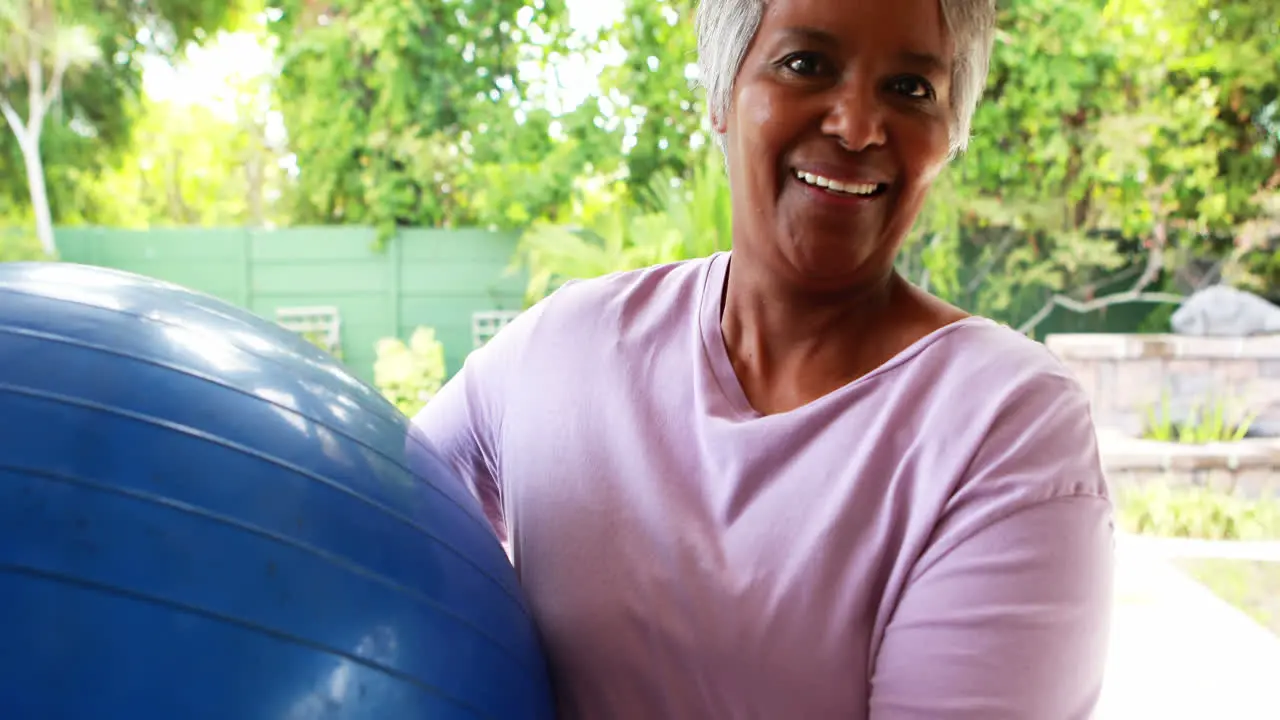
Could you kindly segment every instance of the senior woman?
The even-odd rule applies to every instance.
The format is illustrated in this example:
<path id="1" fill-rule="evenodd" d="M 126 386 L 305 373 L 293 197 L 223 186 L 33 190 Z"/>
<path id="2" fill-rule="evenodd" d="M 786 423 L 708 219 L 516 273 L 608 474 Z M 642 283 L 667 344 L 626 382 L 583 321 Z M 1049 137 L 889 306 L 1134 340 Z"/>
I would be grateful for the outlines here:
<path id="1" fill-rule="evenodd" d="M 602 719 L 1066 719 L 1088 717 L 1100 693 L 1110 607 L 1111 515 L 1087 401 L 1069 375 L 1041 346 L 989 320 L 968 316 L 895 275 L 893 261 L 936 176 L 965 140 L 985 76 L 993 33 L 994 0 L 703 0 L 698 16 L 700 62 L 715 128 L 726 156 L 733 197 L 733 252 L 570 284 L 522 315 L 469 360 L 414 422 L 481 499 L 496 532 L 508 545 L 548 651 L 563 717 Z"/>

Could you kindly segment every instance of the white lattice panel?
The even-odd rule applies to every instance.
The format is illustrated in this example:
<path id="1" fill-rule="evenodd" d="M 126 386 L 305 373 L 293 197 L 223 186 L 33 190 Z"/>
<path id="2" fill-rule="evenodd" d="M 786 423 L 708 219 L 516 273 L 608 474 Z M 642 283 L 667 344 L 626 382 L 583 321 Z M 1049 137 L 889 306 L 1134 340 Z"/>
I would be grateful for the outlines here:
<path id="1" fill-rule="evenodd" d="M 287 329 L 299 334 L 336 356 L 341 351 L 341 318 L 338 308 L 331 306 L 312 306 L 310 307 L 289 307 L 277 308 L 275 312 L 276 322 Z"/>
<path id="2" fill-rule="evenodd" d="M 477 349 L 486 343 L 504 327 L 521 313 L 518 311 L 497 310 L 499 311 L 484 311 L 473 313 L 472 320 L 473 347 Z"/>

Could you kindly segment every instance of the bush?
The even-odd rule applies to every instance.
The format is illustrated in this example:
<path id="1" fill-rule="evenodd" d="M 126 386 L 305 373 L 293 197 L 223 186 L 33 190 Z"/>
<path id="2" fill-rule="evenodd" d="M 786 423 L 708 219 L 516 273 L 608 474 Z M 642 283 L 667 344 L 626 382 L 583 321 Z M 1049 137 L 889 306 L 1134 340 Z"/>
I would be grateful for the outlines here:
<path id="1" fill-rule="evenodd" d="M 1253 500 L 1202 487 L 1171 488 L 1161 483 L 1153 483 L 1120 493 L 1119 511 L 1124 528 L 1131 532 L 1144 535 L 1219 540 L 1249 540 L 1280 539 L 1280 499 L 1263 499 Z"/>
<path id="2" fill-rule="evenodd" d="M 43 261 L 48 259 L 34 233 L 15 229 L 6 229 L 0 225 L 0 262 L 31 261 Z"/>
<path id="3" fill-rule="evenodd" d="M 376 346 L 377 357 L 374 366 L 374 382 L 383 395 L 403 413 L 411 417 L 421 410 L 439 390 L 445 379 L 444 349 L 432 328 L 420 327 L 415 330 L 407 344 L 398 338 L 387 338 L 379 341 Z"/>

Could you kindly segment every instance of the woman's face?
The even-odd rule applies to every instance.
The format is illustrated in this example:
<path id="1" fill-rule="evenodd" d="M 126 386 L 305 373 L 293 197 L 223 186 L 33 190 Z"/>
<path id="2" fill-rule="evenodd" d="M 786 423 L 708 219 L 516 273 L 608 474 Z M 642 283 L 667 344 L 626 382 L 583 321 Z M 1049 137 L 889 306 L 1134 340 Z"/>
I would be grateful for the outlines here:
<path id="1" fill-rule="evenodd" d="M 734 198 L 735 250 L 764 262 L 791 281 L 815 290 L 836 290 L 885 276 L 931 185 L 949 154 L 949 103 L 952 52 L 938 0 L 769 0 L 760 26 L 736 80 L 728 116 L 717 120 L 718 129 L 727 135 L 726 149 Z"/>

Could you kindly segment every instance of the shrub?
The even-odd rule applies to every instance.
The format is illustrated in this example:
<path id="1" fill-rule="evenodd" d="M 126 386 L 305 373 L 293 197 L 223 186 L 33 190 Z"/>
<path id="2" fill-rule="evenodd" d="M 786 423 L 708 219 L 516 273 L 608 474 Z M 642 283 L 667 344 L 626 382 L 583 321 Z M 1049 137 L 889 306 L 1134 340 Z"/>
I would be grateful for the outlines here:
<path id="1" fill-rule="evenodd" d="M 398 338 L 385 338 L 376 344 L 377 357 L 374 366 L 374 382 L 383 395 L 403 413 L 411 417 L 421 410 L 439 390 L 445 379 L 444 345 L 436 338 L 434 328 L 420 327 L 415 330 L 407 344 Z"/>
<path id="2" fill-rule="evenodd" d="M 43 251 L 34 233 L 16 229 L 7 229 L 0 224 L 0 262 L 29 261 L 43 261 L 49 259 Z"/>
<path id="3" fill-rule="evenodd" d="M 1203 487 L 1172 488 L 1162 483 L 1152 483 L 1120 493 L 1119 506 L 1122 524 L 1127 531 L 1144 535 L 1219 540 L 1247 540 L 1280 539 L 1280 500 L 1270 498 L 1253 500 Z"/>

